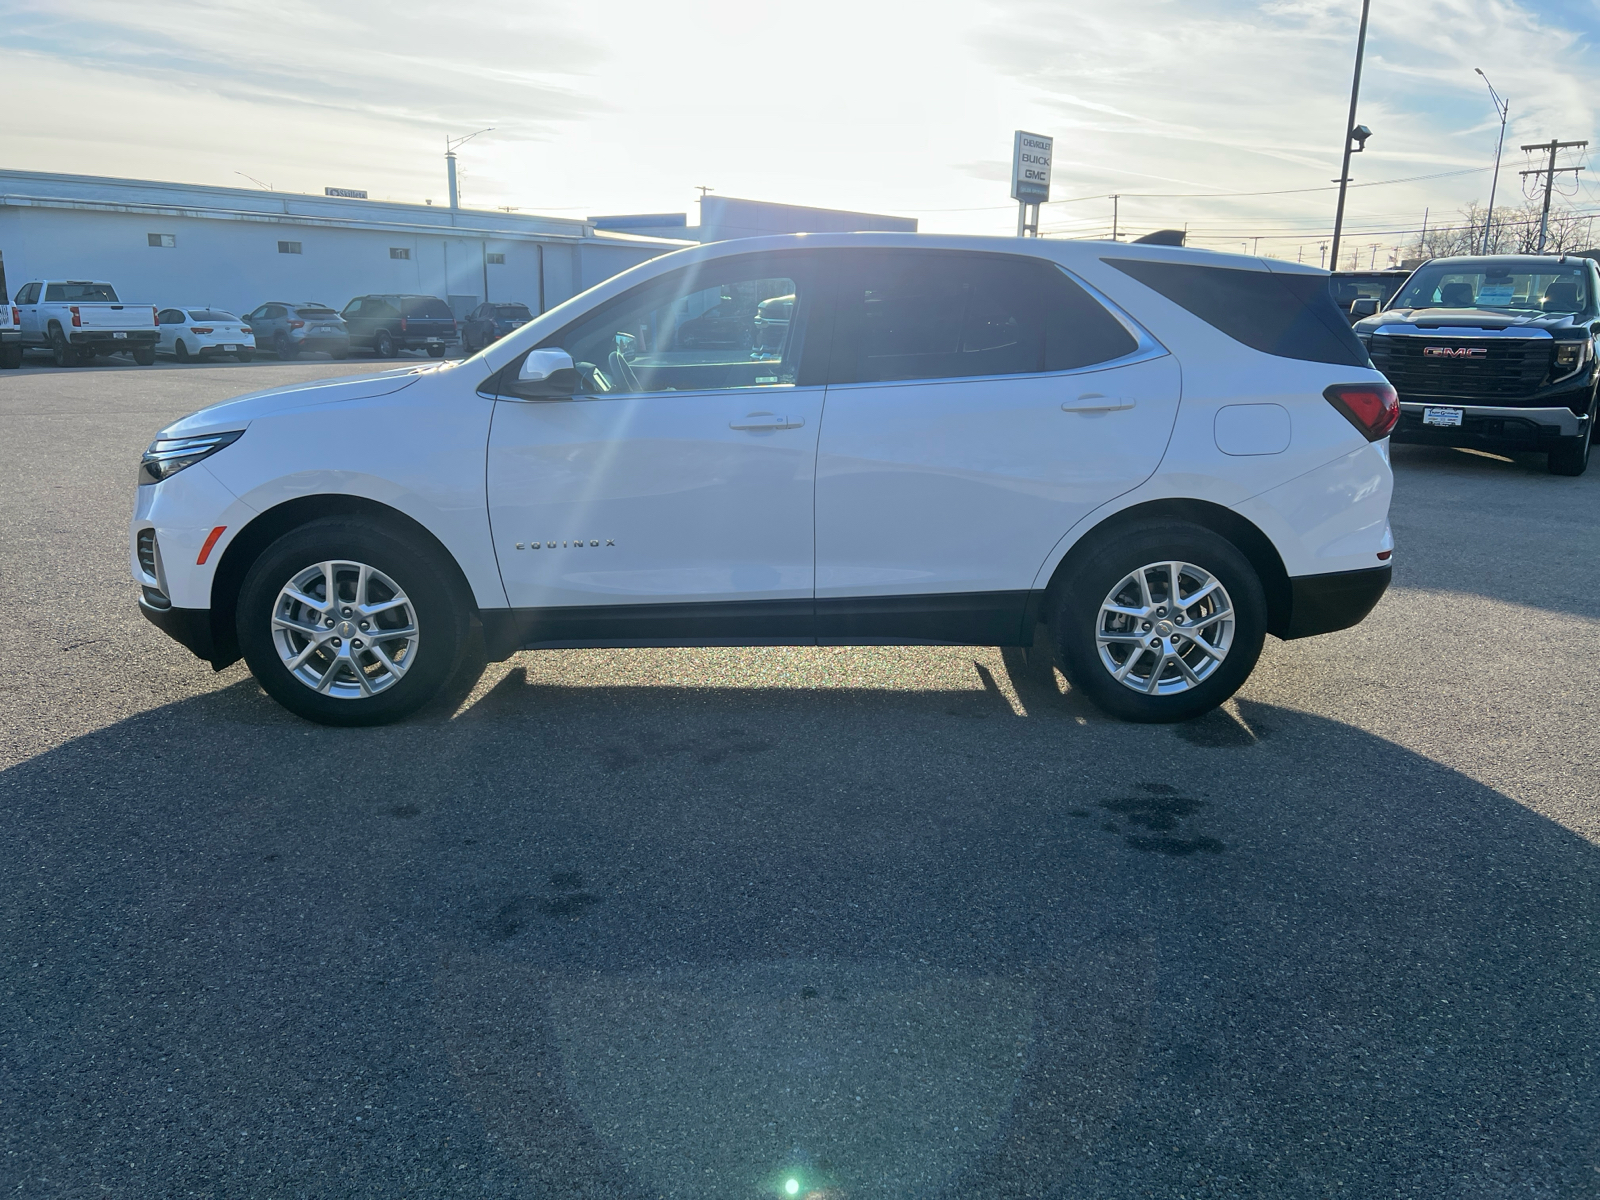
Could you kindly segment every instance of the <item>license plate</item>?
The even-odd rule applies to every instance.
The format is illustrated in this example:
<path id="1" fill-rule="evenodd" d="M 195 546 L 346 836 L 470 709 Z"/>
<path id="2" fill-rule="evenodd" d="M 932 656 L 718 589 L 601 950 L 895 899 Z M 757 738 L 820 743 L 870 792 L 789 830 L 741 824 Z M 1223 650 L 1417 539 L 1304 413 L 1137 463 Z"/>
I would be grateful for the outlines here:
<path id="1" fill-rule="evenodd" d="M 336 328 L 329 326 L 322 326 L 320 327 L 316 327 L 315 332 L 330 334 L 338 332 Z"/>
<path id="2" fill-rule="evenodd" d="M 1423 425 L 1450 427 L 1458 427 L 1462 425 L 1463 417 L 1463 410 L 1459 408 L 1428 407 L 1423 410 Z"/>
<path id="3" fill-rule="evenodd" d="M 239 347 L 235 344 L 222 345 L 221 349 L 225 352 L 236 352 Z"/>
<path id="4" fill-rule="evenodd" d="M 112 334 L 114 339 L 125 339 L 128 333 L 119 331 Z"/>
<path id="5" fill-rule="evenodd" d="M 430 337 L 426 340 L 428 344 L 441 344 L 441 339 L 437 337 Z"/>

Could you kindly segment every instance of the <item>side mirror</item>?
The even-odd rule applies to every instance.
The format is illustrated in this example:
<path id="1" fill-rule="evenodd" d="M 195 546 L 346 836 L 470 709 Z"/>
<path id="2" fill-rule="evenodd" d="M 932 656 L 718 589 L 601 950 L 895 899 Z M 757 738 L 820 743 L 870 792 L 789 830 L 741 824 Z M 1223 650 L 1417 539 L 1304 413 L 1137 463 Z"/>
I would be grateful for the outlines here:
<path id="1" fill-rule="evenodd" d="M 561 348 L 531 350 L 525 358 L 512 387 L 502 390 L 511 397 L 534 400 L 568 398 L 577 392 L 580 379 L 570 354 Z"/>
<path id="2" fill-rule="evenodd" d="M 1350 314 L 1353 320 L 1357 320 L 1376 315 L 1379 310 L 1379 299 L 1375 297 L 1361 297 L 1353 301 L 1350 308 Z"/>

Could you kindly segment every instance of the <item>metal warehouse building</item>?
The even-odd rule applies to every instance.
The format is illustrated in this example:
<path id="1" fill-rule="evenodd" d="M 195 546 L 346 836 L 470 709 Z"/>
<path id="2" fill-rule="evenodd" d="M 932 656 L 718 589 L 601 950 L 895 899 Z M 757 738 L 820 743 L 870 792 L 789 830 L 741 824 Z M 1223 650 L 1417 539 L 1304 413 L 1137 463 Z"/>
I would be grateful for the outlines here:
<path id="1" fill-rule="evenodd" d="M 265 300 L 318 301 L 341 308 L 354 296 L 369 293 L 422 293 L 446 298 L 459 318 L 483 300 L 519 301 L 540 312 L 631 266 L 684 243 L 598 229 L 591 222 L 512 213 L 87 176 L 0 170 L 0 245 L 10 292 L 29 280 L 44 277 L 110 281 L 124 301 L 157 306 L 210 306 L 244 314 Z"/>

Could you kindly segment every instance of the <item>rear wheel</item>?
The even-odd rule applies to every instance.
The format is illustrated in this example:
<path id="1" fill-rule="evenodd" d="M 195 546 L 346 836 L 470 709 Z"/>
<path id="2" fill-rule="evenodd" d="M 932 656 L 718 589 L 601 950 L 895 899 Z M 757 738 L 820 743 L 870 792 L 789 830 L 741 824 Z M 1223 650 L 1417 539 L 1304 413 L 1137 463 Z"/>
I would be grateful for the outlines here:
<path id="1" fill-rule="evenodd" d="M 82 365 L 82 359 L 77 349 L 70 344 L 60 327 L 52 327 L 50 334 L 50 343 L 55 366 L 63 368 Z"/>
<path id="2" fill-rule="evenodd" d="M 375 725 L 400 719 L 428 702 L 452 676 L 467 644 L 471 605 L 450 585 L 451 573 L 436 551 L 388 529 L 343 517 L 310 523 L 281 537 L 260 556 L 245 577 L 237 607 L 237 632 L 241 651 L 257 680 L 274 699 L 299 716 L 328 725 Z"/>
<path id="3" fill-rule="evenodd" d="M 274 347 L 277 357 L 282 361 L 293 361 L 298 355 L 298 349 L 284 333 L 280 332 L 274 336 Z"/>
<path id="4" fill-rule="evenodd" d="M 191 358 L 187 347 L 185 343 L 182 339 L 177 339 L 175 347 L 175 356 L 177 361 L 185 363 L 189 362 Z"/>
<path id="5" fill-rule="evenodd" d="M 134 361 L 137 365 L 146 366 L 153 365 L 155 361 L 155 348 L 153 344 L 134 348 L 131 352 Z"/>
<path id="6" fill-rule="evenodd" d="M 392 337 L 387 330 L 380 330 L 376 336 L 374 346 L 376 356 L 384 358 L 393 358 L 396 354 L 395 344 Z"/>
<path id="7" fill-rule="evenodd" d="M 1203 527 L 1182 523 L 1139 525 L 1120 532 L 1076 563 L 1055 607 L 1053 622 L 1060 667 L 1071 683 L 1109 714 L 1135 722 L 1171 722 L 1194 718 L 1225 702 L 1244 683 L 1259 657 L 1266 630 L 1266 604 L 1261 582 L 1247 559 L 1232 543 Z"/>
<path id="8" fill-rule="evenodd" d="M 11 343 L 0 343 L 0 369 L 18 369 L 22 364 L 22 349 L 20 343 Z"/>

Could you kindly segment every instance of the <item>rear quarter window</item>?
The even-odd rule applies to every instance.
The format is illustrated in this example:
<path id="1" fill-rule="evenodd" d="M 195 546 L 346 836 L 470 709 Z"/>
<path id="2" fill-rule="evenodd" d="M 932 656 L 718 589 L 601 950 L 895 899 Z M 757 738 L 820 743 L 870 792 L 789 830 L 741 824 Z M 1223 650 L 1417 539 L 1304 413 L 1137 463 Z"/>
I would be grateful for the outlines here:
<path id="1" fill-rule="evenodd" d="M 453 315 L 447 304 L 441 299 L 430 297 L 418 297 L 405 300 L 402 306 L 403 315 L 409 318 L 451 320 Z"/>
<path id="2" fill-rule="evenodd" d="M 1195 264 L 1125 259 L 1103 259 L 1109 265 L 1154 290 L 1229 337 L 1253 349 L 1280 357 L 1355 367 L 1370 366 L 1366 352 L 1332 299 L 1327 277 Z"/>

